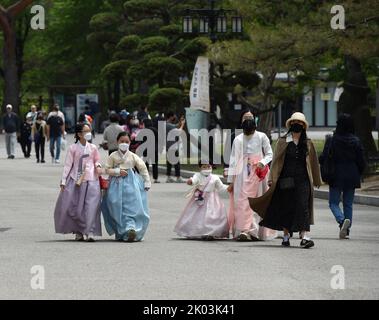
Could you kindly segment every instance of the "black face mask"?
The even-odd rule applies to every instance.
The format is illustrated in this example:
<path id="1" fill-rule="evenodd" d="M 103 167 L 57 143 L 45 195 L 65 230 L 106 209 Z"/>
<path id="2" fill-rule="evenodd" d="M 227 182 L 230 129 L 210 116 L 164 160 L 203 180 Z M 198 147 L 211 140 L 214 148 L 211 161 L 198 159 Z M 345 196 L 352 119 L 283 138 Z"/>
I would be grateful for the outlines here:
<path id="1" fill-rule="evenodd" d="M 292 124 L 290 129 L 291 131 L 292 132 L 299 133 L 303 131 L 304 129 L 302 125 L 298 123 L 294 123 L 296 124 Z"/>
<path id="2" fill-rule="evenodd" d="M 257 127 L 255 121 L 256 120 L 245 120 L 242 125 L 242 128 L 245 134 L 248 135 L 252 134 L 255 131 Z"/>

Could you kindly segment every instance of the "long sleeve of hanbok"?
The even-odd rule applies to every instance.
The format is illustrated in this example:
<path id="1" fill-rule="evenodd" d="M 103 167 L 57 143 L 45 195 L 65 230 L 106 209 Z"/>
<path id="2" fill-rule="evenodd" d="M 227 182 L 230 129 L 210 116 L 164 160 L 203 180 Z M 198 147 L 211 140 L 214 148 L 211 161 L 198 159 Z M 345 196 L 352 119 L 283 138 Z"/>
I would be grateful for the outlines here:
<path id="1" fill-rule="evenodd" d="M 228 187 L 228 186 L 224 184 L 218 176 L 216 176 L 215 185 L 215 190 L 218 192 L 226 192 Z"/>
<path id="2" fill-rule="evenodd" d="M 105 166 L 106 172 L 109 176 L 116 176 L 116 177 L 120 175 L 120 168 L 115 168 L 115 164 L 114 160 L 112 156 L 109 156 L 107 159 Z"/>
<path id="3" fill-rule="evenodd" d="M 264 156 L 262 160 L 260 161 L 263 165 L 267 165 L 272 161 L 273 157 L 273 153 L 269 138 L 268 139 L 267 135 L 263 134 L 262 141 L 262 146 L 264 154 Z"/>
<path id="4" fill-rule="evenodd" d="M 144 162 L 141 158 L 134 154 L 133 155 L 135 163 L 135 168 L 136 166 L 138 170 L 144 181 L 144 184 L 145 188 L 151 188 L 151 184 L 149 172 Z"/>
<path id="5" fill-rule="evenodd" d="M 74 150 L 72 145 L 67 153 L 65 161 L 64 168 L 61 181 L 61 185 L 66 185 L 67 180 L 69 177 L 71 170 L 73 166 L 74 158 Z"/>

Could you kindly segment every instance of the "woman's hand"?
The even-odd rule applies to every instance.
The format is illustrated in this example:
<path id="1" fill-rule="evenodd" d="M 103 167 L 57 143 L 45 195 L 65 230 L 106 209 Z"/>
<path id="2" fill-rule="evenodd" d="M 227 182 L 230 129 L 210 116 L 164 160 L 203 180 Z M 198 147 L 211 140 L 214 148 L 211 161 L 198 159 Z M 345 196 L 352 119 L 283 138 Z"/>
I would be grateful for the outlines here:
<path id="1" fill-rule="evenodd" d="M 190 186 L 193 184 L 192 179 L 188 179 L 187 181 L 187 185 L 191 185 Z"/>
<path id="2" fill-rule="evenodd" d="M 262 163 L 260 161 L 257 165 L 257 167 L 260 169 L 262 169 L 266 166 Z"/>
<path id="3" fill-rule="evenodd" d="M 60 188 L 62 193 L 63 192 L 65 191 L 65 185 L 61 185 Z"/>
<path id="4" fill-rule="evenodd" d="M 120 172 L 120 176 L 122 177 L 126 177 L 128 175 L 128 171 L 126 170 L 121 169 Z"/>
<path id="5" fill-rule="evenodd" d="M 231 193 L 234 191 L 234 184 L 233 183 L 229 185 L 227 189 L 228 192 Z"/>

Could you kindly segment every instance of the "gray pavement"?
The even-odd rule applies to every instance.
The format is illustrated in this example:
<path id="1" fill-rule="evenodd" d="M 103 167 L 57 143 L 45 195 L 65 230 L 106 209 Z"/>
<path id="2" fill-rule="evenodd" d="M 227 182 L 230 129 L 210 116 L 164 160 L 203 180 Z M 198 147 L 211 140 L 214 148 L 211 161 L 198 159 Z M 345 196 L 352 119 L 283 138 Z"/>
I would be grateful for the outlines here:
<path id="1" fill-rule="evenodd" d="M 281 248 L 279 239 L 270 242 L 244 243 L 229 241 L 208 242 L 180 240 L 172 231 L 176 221 L 185 205 L 184 195 L 187 189 L 186 185 L 168 184 L 153 185 L 150 195 L 151 224 L 144 242 L 132 244 L 114 242 L 105 232 L 101 240 L 93 244 L 73 242 L 71 236 L 56 235 L 54 231 L 53 210 L 58 193 L 62 165 L 52 165 L 48 156 L 46 165 L 36 164 L 34 158 L 28 160 L 20 158 L 20 149 L 16 160 L 6 160 L 3 137 L 0 135 L 0 299 L 229 299 L 379 299 L 379 221 L 378 208 L 356 205 L 351 240 L 339 241 L 337 227 L 325 201 L 316 200 L 316 225 L 311 229 L 316 246 L 310 250 L 299 249 L 299 239 L 292 239 L 292 248 Z M 36 265 L 45 267 L 45 290 L 35 290 L 31 289 L 31 268 Z M 335 265 L 344 267 L 345 279 L 345 290 L 331 289 L 332 270 Z"/>

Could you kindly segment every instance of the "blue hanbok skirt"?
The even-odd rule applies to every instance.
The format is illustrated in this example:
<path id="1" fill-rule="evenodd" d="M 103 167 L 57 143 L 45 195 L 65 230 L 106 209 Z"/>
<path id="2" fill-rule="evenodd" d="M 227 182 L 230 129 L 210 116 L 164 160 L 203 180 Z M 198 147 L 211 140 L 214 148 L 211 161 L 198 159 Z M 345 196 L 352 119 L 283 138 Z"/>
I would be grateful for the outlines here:
<path id="1" fill-rule="evenodd" d="M 148 208 L 147 193 L 144 188 L 144 182 L 140 175 L 129 169 L 127 177 L 111 177 L 108 189 L 103 198 L 101 206 L 105 227 L 109 235 L 115 235 L 115 240 L 127 240 L 127 234 L 129 230 L 135 230 L 137 235 L 136 237 L 136 241 L 141 241 L 145 235 L 150 219 Z"/>

